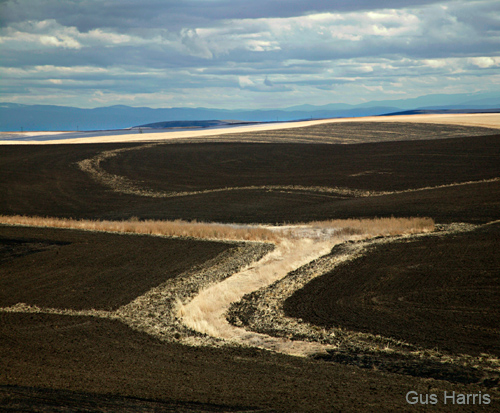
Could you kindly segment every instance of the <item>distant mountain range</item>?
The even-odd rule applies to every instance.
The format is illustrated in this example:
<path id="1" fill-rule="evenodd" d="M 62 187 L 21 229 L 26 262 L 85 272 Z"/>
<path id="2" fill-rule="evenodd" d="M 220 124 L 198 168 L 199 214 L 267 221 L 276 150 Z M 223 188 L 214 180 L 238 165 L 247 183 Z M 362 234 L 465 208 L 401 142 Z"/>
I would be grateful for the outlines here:
<path id="1" fill-rule="evenodd" d="M 133 107 L 120 105 L 90 109 L 48 105 L 27 105 L 11 103 L 0 103 L 0 131 L 30 131 L 41 130 L 52 131 L 125 129 L 135 127 L 212 127 L 216 124 L 198 123 L 192 121 L 211 121 L 215 119 L 237 119 L 222 123 L 286 121 L 327 118 L 373 116 L 409 111 L 447 111 L 464 112 L 500 109 L 500 93 L 496 92 L 472 94 L 442 94 L 428 95 L 410 99 L 375 101 L 354 105 L 335 103 L 321 106 L 303 105 L 277 109 L 247 110 L 236 110 L 201 108 L 168 108 L 156 109 L 145 107 Z M 166 122 L 177 122 L 177 126 L 172 123 L 158 126 Z"/>

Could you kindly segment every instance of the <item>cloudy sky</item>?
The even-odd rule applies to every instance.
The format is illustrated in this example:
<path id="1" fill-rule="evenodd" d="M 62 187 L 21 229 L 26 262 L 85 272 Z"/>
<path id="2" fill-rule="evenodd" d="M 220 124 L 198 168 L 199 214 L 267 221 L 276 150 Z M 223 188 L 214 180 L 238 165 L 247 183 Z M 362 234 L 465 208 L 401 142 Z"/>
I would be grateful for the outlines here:
<path id="1" fill-rule="evenodd" d="M 136 0 L 0 0 L 0 101 L 30 104 L 52 104 L 82 107 L 94 107 L 121 104 L 133 106 L 167 107 L 268 108 L 305 104 L 349 103 L 354 104 L 372 100 L 401 99 L 435 93 L 463 93 L 500 90 L 500 1 L 364 0 Z"/>

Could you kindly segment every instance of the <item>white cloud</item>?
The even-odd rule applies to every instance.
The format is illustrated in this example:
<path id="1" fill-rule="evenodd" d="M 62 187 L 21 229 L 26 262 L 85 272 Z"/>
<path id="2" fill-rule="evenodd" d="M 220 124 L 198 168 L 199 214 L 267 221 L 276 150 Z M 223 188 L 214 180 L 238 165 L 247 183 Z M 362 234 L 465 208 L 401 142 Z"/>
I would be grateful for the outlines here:
<path id="1" fill-rule="evenodd" d="M 449 64 L 446 59 L 425 59 L 421 62 L 425 65 L 426 65 L 431 68 L 443 68 L 447 66 Z"/>
<path id="2" fill-rule="evenodd" d="M 83 46 L 77 40 L 69 36 L 61 35 L 55 36 L 41 35 L 38 39 L 41 44 L 47 46 L 61 47 L 75 49 L 79 49 Z"/>
<path id="3" fill-rule="evenodd" d="M 18 50 L 38 50 L 42 47 L 53 48 L 80 49 L 84 47 L 109 46 L 125 45 L 132 46 L 138 46 L 149 42 L 139 37 L 124 34 L 116 33 L 103 29 L 95 29 L 85 33 L 80 32 L 76 27 L 69 27 L 63 26 L 53 19 L 37 21 L 29 21 L 17 24 L 6 28 L 0 31 L 0 44 L 7 49 Z"/>
<path id="4" fill-rule="evenodd" d="M 239 76 L 238 81 L 241 88 L 249 87 L 253 87 L 255 85 L 253 81 L 247 76 Z"/>
<path id="5" fill-rule="evenodd" d="M 500 57 L 475 57 L 477 58 L 472 58 L 468 59 L 472 64 L 480 68 L 487 68 L 496 67 L 500 66 Z"/>
<path id="6" fill-rule="evenodd" d="M 265 51 L 280 50 L 281 48 L 276 41 L 254 40 L 250 40 L 246 42 L 246 48 L 251 51 L 260 52 Z"/>
<path id="7" fill-rule="evenodd" d="M 122 44 L 135 45 L 140 44 L 146 42 L 143 40 L 139 42 L 137 37 L 132 36 L 123 34 L 115 33 L 101 29 L 95 29 L 90 31 L 86 34 L 81 34 L 81 37 L 85 39 L 90 42 L 98 42 L 104 44 L 120 45 Z"/>
<path id="8" fill-rule="evenodd" d="M 206 41 L 201 37 L 199 35 L 196 29 L 183 29 L 181 32 L 181 41 L 187 51 L 190 55 L 207 59 L 213 59 L 213 54 L 208 45 Z"/>

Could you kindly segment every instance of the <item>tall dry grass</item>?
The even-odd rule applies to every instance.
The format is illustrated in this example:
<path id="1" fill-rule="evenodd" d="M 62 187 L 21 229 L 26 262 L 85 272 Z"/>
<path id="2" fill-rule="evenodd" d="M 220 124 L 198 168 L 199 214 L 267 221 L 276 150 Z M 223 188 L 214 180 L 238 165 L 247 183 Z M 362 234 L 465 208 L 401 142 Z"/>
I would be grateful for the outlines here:
<path id="1" fill-rule="evenodd" d="M 409 234 L 433 231 L 435 227 L 435 223 L 432 218 L 424 217 L 401 218 L 391 217 L 389 218 L 353 219 L 332 220 L 320 221 L 314 221 L 307 224 L 313 227 L 326 228 L 340 228 L 342 233 L 347 235 L 354 234 L 367 234 L 377 236 Z"/>
<path id="2" fill-rule="evenodd" d="M 248 226 L 232 224 L 224 224 L 177 220 L 173 221 L 149 220 L 141 220 L 134 218 L 124 221 L 79 220 L 63 218 L 16 216 L 0 216 L 0 223 L 4 224 L 75 229 L 95 231 L 100 231 L 157 235 L 177 237 L 191 237 L 200 239 L 219 240 L 233 240 L 271 242 L 278 242 L 283 238 L 314 238 L 309 231 L 297 231 L 297 227 L 306 226 L 311 229 L 328 231 L 328 236 L 359 235 L 366 237 L 408 234 L 432 231 L 434 227 L 434 221 L 429 218 L 396 218 L 352 219 L 317 221 L 305 224 L 294 225 L 286 229 L 275 228 L 274 230 L 258 226 Z"/>
<path id="3" fill-rule="evenodd" d="M 75 220 L 76 219 L 41 217 L 15 216 L 0 216 L 0 223 L 15 225 L 62 228 L 98 231 L 145 234 L 180 237 L 192 237 L 202 239 L 257 241 L 271 242 L 277 240 L 277 234 L 265 228 L 253 227 L 238 227 L 226 224 L 206 223 L 193 221 L 189 222 L 181 220 L 170 221 L 150 220 L 141 220 L 134 218 L 124 221 Z"/>

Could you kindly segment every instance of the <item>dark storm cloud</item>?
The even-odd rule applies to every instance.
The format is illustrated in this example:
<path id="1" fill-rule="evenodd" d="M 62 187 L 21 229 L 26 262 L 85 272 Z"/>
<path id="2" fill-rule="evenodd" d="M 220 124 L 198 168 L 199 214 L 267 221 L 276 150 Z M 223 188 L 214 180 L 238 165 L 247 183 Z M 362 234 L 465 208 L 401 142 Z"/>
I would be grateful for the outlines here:
<path id="1" fill-rule="evenodd" d="M 285 18 L 299 16 L 312 13 L 333 12 L 344 12 L 393 8 L 398 9 L 425 5 L 440 2 L 435 0 L 388 0 L 384 1 L 368 0 L 355 1 L 347 0 L 326 1 L 322 0 L 288 0 L 284 2 L 280 0 L 233 0 L 215 1 L 144 0 L 140 1 L 128 0 L 105 1 L 99 0 L 29 0 L 7 1 L 3 0 L 0 5 L 2 11 L 0 21 L 2 25 L 27 20 L 37 20 L 54 19 L 66 26 L 76 26 L 81 32 L 104 27 L 119 29 L 154 27 L 167 27 L 172 30 L 178 30 L 185 27 L 203 27 L 217 21 L 231 19 Z"/>
<path id="2" fill-rule="evenodd" d="M 208 59 L 229 62 L 272 62 L 294 59 L 318 61 L 366 56 L 405 56 L 428 57 L 463 56 L 500 52 L 499 2 L 467 2 L 405 1 L 287 1 L 285 8 L 282 1 L 170 1 L 148 0 L 141 1 L 49 0 L 41 1 L 19 0 L 0 3 L 5 34 L 13 33 L 23 40 L 17 33 L 28 33 L 43 37 L 45 48 L 50 42 L 47 36 L 52 36 L 52 45 L 58 45 L 57 52 L 39 47 L 31 58 L 18 53 L 21 64 L 29 64 L 46 53 L 59 64 L 67 64 L 70 58 L 75 64 L 84 59 L 91 64 L 104 65 L 118 65 L 132 62 L 160 67 L 182 67 L 205 66 Z M 347 14 L 342 20 L 325 23 L 321 21 L 306 27 L 293 20 L 286 36 L 279 32 L 279 21 L 287 22 L 286 17 L 304 16 L 315 12 L 358 13 L 358 17 Z M 442 7 L 433 7 L 429 13 L 422 9 L 414 16 L 419 22 L 394 19 L 369 18 L 361 12 L 392 8 L 402 10 L 409 7 L 428 5 L 438 2 Z M 380 25 L 383 30 L 394 30 L 394 34 L 364 33 L 365 27 Z M 110 37 L 113 33 L 137 37 L 139 42 L 116 41 Z M 252 19 L 281 17 L 283 20 L 272 22 Z M 328 34 L 329 29 L 338 27 L 338 33 Z M 353 38 L 341 37 L 344 31 Z M 408 29 L 397 32 L 398 25 Z M 16 64 L 9 57 L 6 64 Z M 22 45 L 10 49 L 22 50 Z M 69 49 L 80 50 L 74 54 Z M 325 28 L 326 34 L 318 35 Z M 256 36 L 253 44 L 250 36 Z M 199 33 L 204 28 L 209 32 Z"/>

